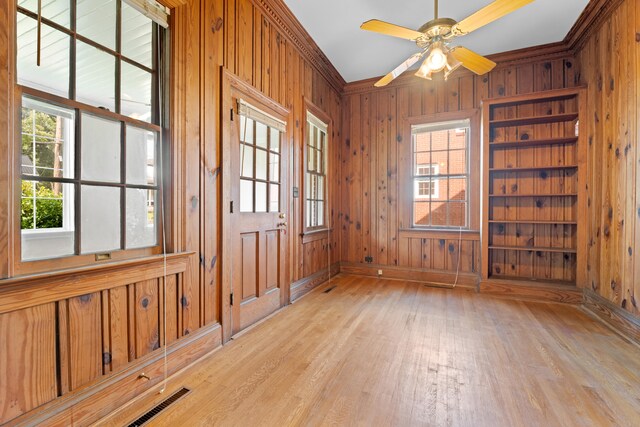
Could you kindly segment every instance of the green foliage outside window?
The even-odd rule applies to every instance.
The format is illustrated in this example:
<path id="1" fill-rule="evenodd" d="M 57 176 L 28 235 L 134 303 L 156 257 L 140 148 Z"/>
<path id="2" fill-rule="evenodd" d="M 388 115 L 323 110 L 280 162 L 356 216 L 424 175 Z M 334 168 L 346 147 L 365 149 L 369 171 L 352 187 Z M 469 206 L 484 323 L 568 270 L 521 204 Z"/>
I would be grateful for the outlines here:
<path id="1" fill-rule="evenodd" d="M 36 186 L 35 197 L 35 205 L 36 213 L 34 218 L 34 194 L 33 183 L 29 181 L 22 181 L 21 220 L 21 228 L 26 229 L 61 228 L 63 225 L 63 203 L 62 194 L 56 194 L 52 189 L 47 187 L 45 183 L 40 183 Z"/>
<path id="2" fill-rule="evenodd" d="M 61 154 L 62 142 L 60 138 L 62 123 L 61 118 L 54 115 L 31 109 L 23 108 L 22 113 L 22 136 L 23 174 L 27 168 L 29 174 L 34 173 L 30 170 L 35 164 L 37 168 L 34 175 L 41 177 L 61 177 Z M 60 183 L 39 182 L 22 180 L 21 214 L 21 229 L 38 229 L 61 228 L 63 224 L 63 201 Z"/>
<path id="3" fill-rule="evenodd" d="M 37 175 L 47 177 L 60 176 L 61 162 L 61 148 L 60 133 L 62 129 L 62 122 L 61 118 L 54 115 L 31 109 L 23 108 L 22 113 L 22 154 L 30 159 L 32 165 L 38 165 Z M 34 156 L 34 145 L 35 147 L 35 159 Z"/>

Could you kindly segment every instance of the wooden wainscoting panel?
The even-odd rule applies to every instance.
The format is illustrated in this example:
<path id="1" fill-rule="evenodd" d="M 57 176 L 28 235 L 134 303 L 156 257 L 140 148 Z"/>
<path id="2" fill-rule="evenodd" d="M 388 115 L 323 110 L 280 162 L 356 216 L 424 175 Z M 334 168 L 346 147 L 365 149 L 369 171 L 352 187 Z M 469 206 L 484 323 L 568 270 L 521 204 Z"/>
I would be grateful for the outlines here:
<path id="1" fill-rule="evenodd" d="M 162 352 L 156 352 L 143 357 L 138 363 L 129 366 L 120 372 L 95 383 L 92 387 L 82 389 L 75 393 L 71 393 L 11 421 L 7 427 L 30 425 L 42 427 L 76 425 L 81 426 L 90 425 L 111 413 L 129 404 L 144 392 L 153 389 L 158 393 L 164 378 L 164 361 Z M 221 346 L 221 328 L 218 323 L 201 328 L 190 336 L 176 342 L 168 348 L 168 357 L 167 374 L 171 375 Z M 138 377 L 143 371 L 150 379 Z"/>
<path id="2" fill-rule="evenodd" d="M 55 303 L 51 303 L 6 313 L 0 314 L 0 425 L 57 397 L 56 364 L 56 310 Z"/>
<path id="3" fill-rule="evenodd" d="M 180 331 L 179 305 L 178 292 L 178 283 L 179 275 L 172 275 L 167 277 L 166 292 L 165 297 L 164 295 L 166 306 L 166 340 L 167 344 L 171 344 L 181 336 Z"/>
<path id="4" fill-rule="evenodd" d="M 67 335 L 68 349 L 69 384 L 71 391 L 91 382 L 102 376 L 102 323 L 101 294 L 97 292 L 67 299 L 67 313 L 61 312 L 60 315 L 68 317 L 67 325 L 68 329 L 59 333 Z"/>
<path id="5" fill-rule="evenodd" d="M 109 346 L 108 354 L 103 355 L 103 361 L 106 371 L 108 367 L 110 371 L 116 372 L 129 363 L 129 358 L 127 312 L 128 309 L 127 286 L 115 288 L 108 290 L 108 319 L 103 319 L 103 322 L 107 323 L 109 330 L 108 340 Z"/>
<path id="6" fill-rule="evenodd" d="M 160 337 L 159 333 L 160 327 L 160 313 L 161 315 L 159 300 L 158 279 L 153 279 L 135 284 L 135 298 L 134 302 L 135 306 L 136 357 L 139 358 L 159 348 L 160 348 Z"/>

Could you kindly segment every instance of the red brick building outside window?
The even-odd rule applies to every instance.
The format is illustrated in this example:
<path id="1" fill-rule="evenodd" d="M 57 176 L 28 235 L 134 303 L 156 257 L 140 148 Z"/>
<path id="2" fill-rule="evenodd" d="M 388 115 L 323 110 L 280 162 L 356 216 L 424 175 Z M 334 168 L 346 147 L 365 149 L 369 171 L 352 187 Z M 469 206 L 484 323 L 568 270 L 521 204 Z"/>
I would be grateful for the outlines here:
<path id="1" fill-rule="evenodd" d="M 415 126 L 412 127 L 413 147 L 413 225 L 419 227 L 444 228 L 468 228 L 468 186 L 469 182 L 468 155 L 470 128 L 468 120 Z"/>

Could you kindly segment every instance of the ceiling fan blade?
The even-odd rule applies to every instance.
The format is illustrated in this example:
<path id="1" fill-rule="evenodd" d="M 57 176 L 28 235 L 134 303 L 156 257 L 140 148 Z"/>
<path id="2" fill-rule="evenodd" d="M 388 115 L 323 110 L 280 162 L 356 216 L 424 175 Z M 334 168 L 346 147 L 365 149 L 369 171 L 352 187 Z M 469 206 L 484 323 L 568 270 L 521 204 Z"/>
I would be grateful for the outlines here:
<path id="1" fill-rule="evenodd" d="M 360 27 L 361 29 L 374 32 L 410 40 L 415 40 L 424 35 L 417 31 L 379 20 L 374 19 L 364 22 Z"/>
<path id="2" fill-rule="evenodd" d="M 386 75 L 374 84 L 374 86 L 379 87 L 385 86 L 417 62 L 425 53 L 424 51 L 415 54 L 410 57 L 398 66 L 392 71 Z"/>
<path id="3" fill-rule="evenodd" d="M 500 18 L 534 1 L 535 0 L 497 0 L 474 13 L 456 24 L 453 31 L 462 34 L 467 34 Z"/>
<path id="4" fill-rule="evenodd" d="M 456 47 L 450 51 L 455 59 L 461 62 L 464 67 L 479 75 L 485 74 L 493 69 L 498 64 L 464 47 Z"/>

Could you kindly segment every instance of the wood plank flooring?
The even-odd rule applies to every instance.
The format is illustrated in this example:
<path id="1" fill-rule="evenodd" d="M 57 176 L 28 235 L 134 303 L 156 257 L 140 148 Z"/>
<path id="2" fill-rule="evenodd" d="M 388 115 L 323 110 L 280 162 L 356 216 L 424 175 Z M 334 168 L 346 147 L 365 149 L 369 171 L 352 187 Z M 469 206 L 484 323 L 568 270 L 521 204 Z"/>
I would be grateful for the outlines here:
<path id="1" fill-rule="evenodd" d="M 154 419 L 149 425 L 224 426 L 354 425 L 373 426 L 444 425 L 467 426 L 640 426 L 640 348 L 620 337 L 575 306 L 493 298 L 464 291 L 429 288 L 415 283 L 348 276 L 339 276 L 236 339 L 217 352 L 171 379 L 165 394 L 152 393 L 99 424 L 106 425 L 125 425 L 183 385 L 193 391 Z"/>

